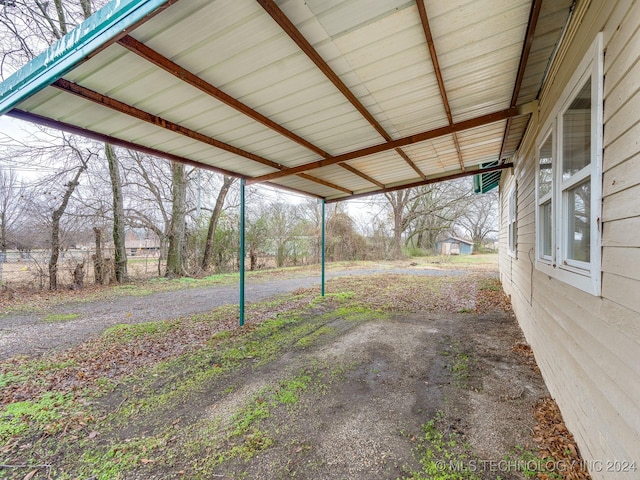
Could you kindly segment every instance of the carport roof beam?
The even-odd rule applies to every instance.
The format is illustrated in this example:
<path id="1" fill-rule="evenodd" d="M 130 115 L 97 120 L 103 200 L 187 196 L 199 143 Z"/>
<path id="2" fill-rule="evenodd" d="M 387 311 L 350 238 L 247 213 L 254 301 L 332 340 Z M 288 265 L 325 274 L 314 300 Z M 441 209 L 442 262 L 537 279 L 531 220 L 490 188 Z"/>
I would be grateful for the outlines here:
<path id="1" fill-rule="evenodd" d="M 127 35 L 120 39 L 117 43 L 183 81 L 227 105 L 239 112 L 258 122 L 326 159 L 331 158 L 329 153 L 279 124 L 199 77 L 193 73 L 177 64 L 131 36 Z M 374 184 L 379 185 L 377 181 L 354 168 L 340 165 L 344 168 Z M 349 190 L 328 182 L 325 186 L 340 190 L 346 193 L 353 193 Z"/>
<path id="2" fill-rule="evenodd" d="M 285 168 L 280 171 L 248 179 L 246 184 L 252 184 L 284 177 L 302 172 L 340 163 L 378 153 L 444 136 L 504 120 L 521 114 L 519 107 L 513 107 L 463 121 L 424 132 L 353 151 L 324 160 L 312 162 L 294 167 Z"/>
<path id="3" fill-rule="evenodd" d="M 264 9 L 305 54 L 321 71 L 356 109 L 387 142 L 393 139 L 382 126 L 333 70 L 284 13 L 276 4 L 273 0 L 256 0 Z M 426 176 L 400 147 L 394 149 L 421 178 L 426 179 Z"/>
<path id="4" fill-rule="evenodd" d="M 105 95 L 61 78 L 54 82 L 52 86 L 66 92 L 132 117 L 209 145 L 240 156 L 261 164 L 275 169 L 282 170 L 286 168 L 282 165 L 255 154 L 233 146 L 153 114 L 147 112 Z M 348 194 L 354 193 L 352 191 L 306 174 L 302 178 L 330 187 Z"/>

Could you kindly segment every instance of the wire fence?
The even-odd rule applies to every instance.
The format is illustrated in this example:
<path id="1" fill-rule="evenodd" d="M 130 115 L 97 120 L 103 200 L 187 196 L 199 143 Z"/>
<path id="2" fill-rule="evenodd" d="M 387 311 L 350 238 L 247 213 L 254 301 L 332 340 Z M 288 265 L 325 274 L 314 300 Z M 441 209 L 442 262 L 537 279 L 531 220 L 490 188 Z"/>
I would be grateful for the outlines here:
<path id="1" fill-rule="evenodd" d="M 49 249 L 27 251 L 9 250 L 5 252 L 0 252 L 0 282 L 6 285 L 21 286 L 36 288 L 44 288 L 48 284 L 50 251 Z M 58 263 L 58 280 L 61 285 L 69 285 L 74 283 L 74 273 L 79 265 L 81 265 L 83 280 L 88 283 L 92 283 L 95 277 L 94 266 L 95 250 L 86 249 L 70 249 L 61 251 Z M 157 249 L 141 249 L 128 250 L 128 259 L 127 266 L 129 276 L 133 279 L 143 279 L 158 276 L 159 272 L 163 271 L 164 265 L 160 263 L 160 255 Z M 113 258 L 113 249 L 104 249 L 102 253 L 105 264 L 109 264 Z"/>

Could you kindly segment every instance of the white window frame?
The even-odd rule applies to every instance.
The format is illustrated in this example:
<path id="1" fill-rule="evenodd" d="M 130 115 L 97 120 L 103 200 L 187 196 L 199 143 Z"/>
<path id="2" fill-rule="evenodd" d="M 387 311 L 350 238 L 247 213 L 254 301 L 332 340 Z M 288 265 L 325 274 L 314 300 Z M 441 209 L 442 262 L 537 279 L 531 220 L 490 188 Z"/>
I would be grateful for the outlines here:
<path id="1" fill-rule="evenodd" d="M 555 120 L 549 128 L 546 129 L 538 142 L 536 152 L 536 201 L 537 205 L 536 214 L 536 230 L 537 234 L 536 239 L 536 257 L 538 261 L 555 267 L 554 262 L 555 243 L 554 228 L 554 222 L 555 216 L 554 209 L 555 205 L 553 195 L 556 164 L 556 141 Z M 551 171 L 552 184 L 549 191 L 544 195 L 540 197 L 540 152 L 542 146 L 551 138 L 551 156 L 552 158 Z M 544 251 L 545 233 L 542 211 L 548 202 L 550 205 L 551 226 L 552 232 L 550 237 L 551 243 L 550 247 L 551 255 L 546 255 Z"/>
<path id="2" fill-rule="evenodd" d="M 586 292 L 599 296 L 601 292 L 601 221 L 603 133 L 603 34 L 600 32 L 567 85 L 541 130 L 536 147 L 536 269 Z M 563 181 L 562 174 L 562 121 L 563 115 L 589 77 L 591 81 L 591 155 L 590 164 Z M 590 262 L 579 261 L 568 258 L 568 242 L 566 233 L 568 226 L 568 190 L 590 178 Z M 552 148 L 552 183 L 550 193 L 540 197 L 539 181 L 540 173 L 539 151 L 550 135 L 553 135 Z M 543 248 L 542 207 L 551 200 L 551 256 L 544 255 Z"/>
<path id="3" fill-rule="evenodd" d="M 514 258 L 517 258 L 517 185 L 516 183 L 509 189 L 507 197 L 507 251 L 508 255 Z"/>

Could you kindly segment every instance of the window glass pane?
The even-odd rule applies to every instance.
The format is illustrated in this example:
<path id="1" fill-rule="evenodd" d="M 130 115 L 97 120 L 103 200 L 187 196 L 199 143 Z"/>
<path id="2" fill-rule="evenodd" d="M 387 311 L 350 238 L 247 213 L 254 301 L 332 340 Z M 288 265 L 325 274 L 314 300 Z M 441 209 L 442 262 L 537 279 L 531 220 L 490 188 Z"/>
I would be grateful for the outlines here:
<path id="1" fill-rule="evenodd" d="M 539 196 L 541 197 L 545 195 L 550 191 L 552 182 L 552 164 L 553 160 L 552 153 L 553 136 L 551 134 L 540 148 L 539 155 Z"/>
<path id="2" fill-rule="evenodd" d="M 542 246 L 541 251 L 543 256 L 547 257 L 551 257 L 552 253 L 552 215 L 551 200 L 541 206 L 541 210 Z"/>
<path id="3" fill-rule="evenodd" d="M 563 180 L 566 180 L 586 166 L 590 164 L 591 154 L 591 80 L 589 79 L 573 100 L 567 111 L 563 115 L 563 130 L 562 134 L 563 154 L 562 162 L 563 166 Z"/>
<path id="4" fill-rule="evenodd" d="M 568 214 L 567 259 L 590 262 L 590 215 L 591 185 L 589 181 L 567 190 L 568 198 Z"/>

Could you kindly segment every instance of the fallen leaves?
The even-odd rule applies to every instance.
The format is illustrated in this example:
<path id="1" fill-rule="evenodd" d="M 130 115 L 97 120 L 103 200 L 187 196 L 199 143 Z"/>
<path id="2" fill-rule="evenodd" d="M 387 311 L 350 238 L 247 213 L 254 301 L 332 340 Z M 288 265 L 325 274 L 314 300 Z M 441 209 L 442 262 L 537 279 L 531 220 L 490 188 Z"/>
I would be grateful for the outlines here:
<path id="1" fill-rule="evenodd" d="M 534 415 L 538 423 L 533 429 L 535 441 L 540 451 L 540 459 L 553 458 L 556 465 L 562 466 L 552 473 L 538 473 L 538 478 L 542 480 L 557 478 L 553 476 L 559 474 L 566 480 L 591 480 L 590 474 L 583 468 L 584 463 L 580 455 L 573 436 L 568 430 L 564 422 L 559 408 L 553 399 L 548 397 L 538 402 L 535 407 Z"/>
<path id="2" fill-rule="evenodd" d="M 49 354 L 42 360 L 33 360 L 27 357 L 15 357 L 0 363 L 0 373 L 16 376 L 16 372 L 30 372 L 24 380 L 12 382 L 0 389 L 0 406 L 15 402 L 36 399 L 47 391 L 65 392 L 76 392 L 88 387 L 95 387 L 98 383 L 107 380 L 114 382 L 131 375 L 137 371 L 202 347 L 216 334 L 223 331 L 233 331 L 238 329 L 237 310 L 233 308 L 220 308 L 213 314 L 175 320 L 167 320 L 168 327 L 160 332 L 141 333 L 126 341 L 117 335 L 105 335 L 82 343 L 63 352 Z M 281 303 L 265 305 L 257 304 L 247 306 L 247 315 L 253 324 L 309 303 L 317 293 L 311 288 L 292 297 L 283 297 Z"/>
<path id="3" fill-rule="evenodd" d="M 30 480 L 34 478 L 34 477 L 38 471 L 38 469 L 35 469 L 28 473 L 23 477 L 23 480 Z"/>

